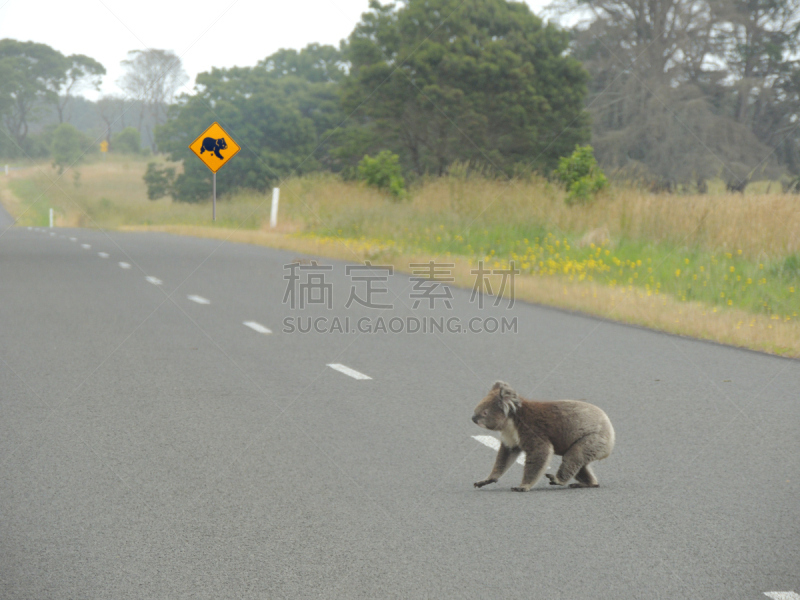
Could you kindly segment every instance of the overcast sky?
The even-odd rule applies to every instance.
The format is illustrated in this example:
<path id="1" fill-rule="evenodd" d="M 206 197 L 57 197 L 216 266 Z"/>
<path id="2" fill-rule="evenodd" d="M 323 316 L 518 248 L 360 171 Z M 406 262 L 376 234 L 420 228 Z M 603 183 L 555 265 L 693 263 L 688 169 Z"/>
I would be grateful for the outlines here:
<path id="1" fill-rule="evenodd" d="M 120 64 L 130 50 L 152 48 L 172 50 L 179 55 L 190 78 L 189 89 L 193 86 L 195 76 L 214 67 L 250 66 L 281 48 L 300 49 L 313 42 L 335 45 L 347 37 L 368 7 L 369 0 L 136 0 L 0 0 L 0 37 L 45 43 L 66 55 L 84 54 L 101 62 L 107 70 L 101 93 L 122 94 L 115 82 L 123 75 Z M 527 0 L 528 4 L 538 16 L 549 0 Z M 98 95 L 86 92 L 85 96 L 94 99 Z"/>

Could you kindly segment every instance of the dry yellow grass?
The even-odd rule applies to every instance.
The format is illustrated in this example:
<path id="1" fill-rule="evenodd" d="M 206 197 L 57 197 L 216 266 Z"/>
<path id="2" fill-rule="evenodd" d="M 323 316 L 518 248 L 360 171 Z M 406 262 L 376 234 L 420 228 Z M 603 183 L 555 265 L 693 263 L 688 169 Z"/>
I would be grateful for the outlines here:
<path id="1" fill-rule="evenodd" d="M 451 178 L 438 179 L 425 185 L 414 196 L 412 202 L 416 210 L 447 214 L 460 214 L 473 218 L 476 225 L 493 221 L 547 223 L 562 231 L 579 233 L 605 229 L 612 240 L 621 238 L 647 240 L 654 243 L 667 242 L 690 246 L 696 245 L 712 251 L 734 251 L 740 249 L 750 258 L 785 256 L 800 251 L 800 196 L 780 193 L 762 194 L 757 193 L 698 195 L 653 194 L 632 188 L 616 187 L 589 206 L 566 206 L 563 191 L 543 180 L 498 182 L 477 178 Z"/>
<path id="2" fill-rule="evenodd" d="M 373 229 L 391 231 L 399 225 L 415 226 L 434 214 L 458 227 L 481 227 L 488 224 L 517 223 L 538 223 L 566 232 L 581 234 L 598 230 L 613 240 L 621 237 L 699 247 L 718 252 L 741 250 L 745 256 L 758 260 L 800 252 L 800 196 L 776 193 L 688 195 L 652 194 L 631 188 L 615 188 L 592 205 L 567 207 L 563 201 L 564 193 L 556 186 L 537 178 L 504 182 L 466 176 L 456 169 L 452 176 L 426 181 L 413 189 L 408 203 L 391 204 L 382 194 L 359 183 L 343 182 L 334 176 L 323 174 L 289 179 L 281 183 L 281 222 L 290 221 L 299 229 L 326 229 L 335 234 L 341 226 L 350 226 L 355 221 L 366 223 Z M 9 180 L 35 178 L 48 191 L 41 202 L 56 208 L 57 222 L 63 226 L 114 226 L 140 224 L 210 224 L 210 208 L 207 204 L 191 205 L 148 199 L 142 179 L 147 163 L 139 158 L 110 157 L 108 161 L 80 166 L 80 183 L 76 188 L 69 173 L 61 177 L 47 163 L 11 173 L 0 186 L 1 190 Z M 239 225 L 256 230 L 268 216 L 270 202 L 266 194 L 243 193 L 219 203 L 218 217 L 229 227 Z M 3 191 L 6 208 L 17 215 L 26 208 Z"/>
<path id="3" fill-rule="evenodd" d="M 480 227 L 488 223 L 540 223 L 565 232 L 582 233 L 600 230 L 613 240 L 622 237 L 696 247 L 719 252 L 742 250 L 744 257 L 761 260 L 800 252 L 800 196 L 780 193 L 764 193 L 689 195 L 653 194 L 632 188 L 616 188 L 588 206 L 566 206 L 563 191 L 544 180 L 500 182 L 477 177 L 447 177 L 425 182 L 412 192 L 410 202 L 403 204 L 391 204 L 378 192 L 357 184 L 342 182 L 335 178 L 322 176 L 318 178 L 292 179 L 282 184 L 282 211 L 285 203 L 290 217 L 311 225 L 322 222 L 335 232 L 339 223 L 349 221 L 353 212 L 358 212 L 366 223 L 382 222 L 388 227 L 406 221 L 409 213 L 421 216 L 432 215 L 461 222 L 466 227 Z"/>
<path id="4" fill-rule="evenodd" d="M 590 206 L 566 207 L 561 190 L 542 179 L 502 182 L 468 176 L 457 169 L 452 176 L 422 182 L 412 190 L 408 202 L 392 203 L 375 190 L 324 173 L 282 181 L 279 231 L 268 230 L 269 194 L 242 193 L 218 203 L 219 222 L 212 226 L 209 204 L 192 205 L 148 200 L 142 178 L 147 161 L 116 158 L 107 162 L 81 166 L 80 185 L 76 187 L 67 175 L 54 186 L 48 182 L 57 175 L 48 166 L 13 172 L 10 180 L 38 179 L 38 188 L 47 188 L 45 203 L 57 207 L 57 224 L 153 230 L 257 244 L 354 261 L 371 260 L 394 264 L 398 271 L 408 271 L 408 263 L 435 259 L 433 251 L 424 257 L 415 240 L 432 241 L 441 225 L 452 232 L 493 227 L 502 232 L 510 224 L 540 224 L 575 235 L 588 234 L 586 243 L 629 238 L 705 249 L 716 252 L 740 250 L 750 258 L 781 257 L 800 251 L 800 197 L 780 194 L 712 194 L 703 196 L 655 195 L 631 189 L 616 189 Z M 664 294 L 647 295 L 641 288 L 608 287 L 590 282 L 571 282 L 562 275 L 528 275 L 517 278 L 517 299 L 551 305 L 676 333 L 800 358 L 800 327 L 795 323 L 732 309 L 717 309 L 690 302 L 681 302 Z M 454 275 L 458 284 L 471 287 L 475 281 L 469 272 L 478 258 L 477 247 L 471 256 L 449 256 L 458 266 Z M 13 214 L 35 212 L 7 192 L 7 180 L 0 183 L 0 198 Z M 426 231 L 436 222 L 437 231 Z"/>

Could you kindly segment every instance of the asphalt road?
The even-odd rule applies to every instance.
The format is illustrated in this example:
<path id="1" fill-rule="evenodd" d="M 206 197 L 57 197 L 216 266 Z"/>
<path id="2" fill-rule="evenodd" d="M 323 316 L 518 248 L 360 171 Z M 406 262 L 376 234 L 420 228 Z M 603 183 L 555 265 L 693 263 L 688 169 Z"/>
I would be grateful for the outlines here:
<path id="1" fill-rule="evenodd" d="M 15 221 L 13 217 L 8 213 L 4 207 L 0 203 L 0 234 L 9 227 L 13 226 Z"/>
<path id="2" fill-rule="evenodd" d="M 0 240 L 0 599 L 135 598 L 609 598 L 753 599 L 772 591 L 800 591 L 800 363 L 524 304 L 478 307 L 467 290 L 452 289 L 451 307 L 414 307 L 414 287 L 406 275 L 392 274 L 372 302 L 394 305 L 382 310 L 347 303 L 354 280 L 343 262 L 321 259 L 332 294 L 332 309 L 316 304 L 295 310 L 283 302 L 295 253 L 167 235 L 11 228 Z M 510 492 L 523 473 L 518 464 L 496 485 L 477 490 L 471 484 L 488 476 L 495 453 L 473 437 L 487 434 L 470 421 L 474 406 L 498 378 L 507 381 L 523 395 L 541 399 L 584 398 L 606 410 L 617 430 L 617 449 L 595 469 L 602 487 L 582 490 L 558 489 L 541 482 L 527 494 Z M 518 333 L 287 333 L 283 321 L 301 316 L 343 321 L 418 318 L 517 319 Z M 372 379 L 356 379 L 328 366 L 339 363 Z M 243 323 L 256 322 L 273 333 L 261 333 Z M 363 300 L 366 283 L 355 288 Z"/>

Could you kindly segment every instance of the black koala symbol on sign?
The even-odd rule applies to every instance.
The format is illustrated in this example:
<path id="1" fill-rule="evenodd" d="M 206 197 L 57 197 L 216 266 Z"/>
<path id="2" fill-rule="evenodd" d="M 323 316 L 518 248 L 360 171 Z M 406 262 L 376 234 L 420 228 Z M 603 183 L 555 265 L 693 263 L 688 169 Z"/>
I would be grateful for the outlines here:
<path id="1" fill-rule="evenodd" d="M 220 154 L 220 150 L 224 150 L 227 148 L 227 144 L 224 138 L 215 139 L 210 137 L 203 138 L 200 154 L 206 151 L 213 152 L 217 158 L 221 159 L 225 158 Z"/>

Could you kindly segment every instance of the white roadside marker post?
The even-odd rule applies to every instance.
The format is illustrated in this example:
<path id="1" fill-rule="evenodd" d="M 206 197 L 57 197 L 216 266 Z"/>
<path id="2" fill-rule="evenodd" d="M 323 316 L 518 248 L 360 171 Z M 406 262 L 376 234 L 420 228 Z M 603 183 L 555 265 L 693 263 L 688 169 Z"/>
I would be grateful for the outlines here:
<path id="1" fill-rule="evenodd" d="M 277 224 L 277 218 L 279 202 L 279 188 L 275 187 L 277 188 L 273 188 L 272 201 L 270 219 L 270 227 L 275 228 Z"/>
<path id="2" fill-rule="evenodd" d="M 49 226 L 52 230 L 53 227 L 54 221 L 54 212 L 53 208 L 49 208 Z"/>

